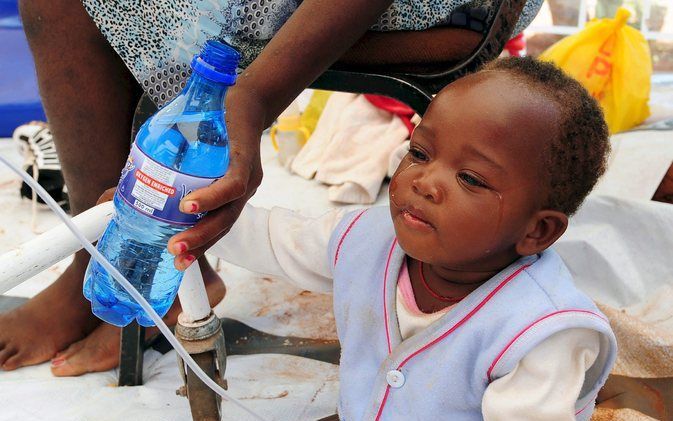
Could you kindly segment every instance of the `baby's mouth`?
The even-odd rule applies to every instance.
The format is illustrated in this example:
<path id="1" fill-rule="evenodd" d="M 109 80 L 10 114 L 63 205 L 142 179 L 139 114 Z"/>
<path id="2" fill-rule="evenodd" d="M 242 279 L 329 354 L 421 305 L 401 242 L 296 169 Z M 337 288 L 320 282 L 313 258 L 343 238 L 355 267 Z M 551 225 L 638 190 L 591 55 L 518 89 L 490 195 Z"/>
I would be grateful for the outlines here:
<path id="1" fill-rule="evenodd" d="M 419 209 L 410 206 L 405 208 L 401 210 L 401 215 L 405 223 L 413 228 L 418 229 L 424 231 L 430 230 L 434 230 L 434 226 L 430 222 L 425 219 L 426 218 L 423 212 Z"/>

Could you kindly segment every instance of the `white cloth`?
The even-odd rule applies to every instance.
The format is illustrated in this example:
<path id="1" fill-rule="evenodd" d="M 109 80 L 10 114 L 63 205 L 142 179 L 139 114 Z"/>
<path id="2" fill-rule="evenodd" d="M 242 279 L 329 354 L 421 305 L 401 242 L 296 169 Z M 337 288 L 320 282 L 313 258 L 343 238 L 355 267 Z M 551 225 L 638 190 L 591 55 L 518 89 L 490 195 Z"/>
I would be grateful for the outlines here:
<path id="1" fill-rule="evenodd" d="M 291 170 L 302 177 L 308 179 L 312 179 L 317 172 L 323 159 L 325 150 L 332 139 L 333 133 L 337 131 L 341 121 L 341 115 L 339 111 L 345 109 L 359 95 L 346 93 L 332 93 L 328 99 L 312 134 L 304 147 L 292 163 Z"/>
<path id="2" fill-rule="evenodd" d="M 314 132 L 292 163 L 290 170 L 307 179 L 313 178 L 328 185 L 328 199 L 336 202 L 370 204 L 375 201 L 388 170 L 389 156 L 409 135 L 408 129 L 399 117 L 387 111 L 375 107 L 362 95 L 333 93 L 328 100 Z"/>
<path id="3" fill-rule="evenodd" d="M 302 288 L 317 291 L 331 290 L 331 271 L 327 256 L 327 247 L 332 231 L 346 211 L 337 209 L 316 218 L 309 218 L 283 208 L 274 208 L 270 211 L 246 205 L 241 215 L 228 234 L 211 248 L 209 252 L 229 262 L 254 271 L 284 278 L 292 281 Z M 514 420 L 574 420 L 574 404 L 584 382 L 584 375 L 596 358 L 599 348 L 599 338 L 597 333 L 581 329 L 572 329 L 550 337 L 523 358 L 512 372 L 493 382 L 488 387 L 482 404 L 485 421 Z"/>

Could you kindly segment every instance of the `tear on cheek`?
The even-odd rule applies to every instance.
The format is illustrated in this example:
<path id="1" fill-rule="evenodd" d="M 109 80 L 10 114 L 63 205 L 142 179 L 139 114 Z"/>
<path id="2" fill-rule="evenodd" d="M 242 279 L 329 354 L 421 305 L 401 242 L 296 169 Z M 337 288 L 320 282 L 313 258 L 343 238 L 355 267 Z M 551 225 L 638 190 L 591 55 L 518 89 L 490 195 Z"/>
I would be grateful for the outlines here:
<path id="1" fill-rule="evenodd" d="M 397 202 L 396 193 L 397 188 L 399 185 L 399 183 L 396 178 L 392 178 L 389 187 L 389 200 L 391 204 L 398 208 L 400 207 L 398 200 Z"/>
<path id="2" fill-rule="evenodd" d="M 396 190 L 399 184 L 399 183 L 396 176 L 394 176 L 391 179 L 389 186 L 389 191 L 393 192 L 394 191 Z"/>
<path id="3" fill-rule="evenodd" d="M 394 177 L 398 175 L 402 172 L 405 171 L 416 164 L 416 163 L 412 161 L 411 157 L 407 154 L 403 160 L 400 163 L 395 173 Z"/>
<path id="4" fill-rule="evenodd" d="M 403 173 L 417 164 L 410 159 L 406 157 L 399 165 L 397 169 L 391 178 L 389 189 L 394 191 L 399 185 L 399 178 Z"/>
<path id="5" fill-rule="evenodd" d="M 503 227 L 504 209 L 504 198 L 499 192 L 495 191 L 490 191 L 497 199 L 497 208 L 495 212 L 489 216 L 488 215 L 489 220 L 495 220 L 495 224 L 491 235 L 488 244 L 494 244 L 498 241 L 499 235 Z M 483 254 L 490 254 L 492 251 L 488 245 Z M 493 223 L 489 221 L 489 224 Z"/>

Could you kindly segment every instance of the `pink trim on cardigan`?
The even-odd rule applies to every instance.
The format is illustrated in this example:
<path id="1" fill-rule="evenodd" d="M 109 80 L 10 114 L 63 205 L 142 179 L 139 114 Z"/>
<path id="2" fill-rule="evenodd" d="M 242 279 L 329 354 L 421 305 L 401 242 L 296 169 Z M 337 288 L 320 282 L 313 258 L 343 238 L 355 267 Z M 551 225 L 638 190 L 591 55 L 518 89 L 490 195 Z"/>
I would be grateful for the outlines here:
<path id="1" fill-rule="evenodd" d="M 608 322 L 605 318 L 598 314 L 587 310 L 562 310 L 547 315 L 535 321 L 519 332 L 503 349 L 494 360 L 490 366 L 487 372 L 487 377 L 489 381 L 492 381 L 491 375 L 493 370 L 497 364 L 510 347 L 526 332 L 534 326 L 539 323 L 546 319 L 556 315 L 573 312 L 589 314 L 595 316 L 599 318 L 607 323 Z"/>
<path id="2" fill-rule="evenodd" d="M 375 421 L 379 421 L 380 417 L 382 413 L 383 408 L 387 400 L 390 390 L 390 386 L 387 386 L 386 389 L 384 397 L 378 411 Z"/>
<path id="3" fill-rule="evenodd" d="M 595 398 L 588 401 L 583 408 L 576 412 L 575 415 L 579 415 L 582 412 L 588 408 L 591 403 L 596 401 L 597 395 L 593 397 Z"/>
<path id="4" fill-rule="evenodd" d="M 531 264 L 527 264 L 520 267 L 503 281 L 463 318 L 443 334 L 431 342 L 427 344 L 407 357 L 399 366 L 398 369 L 402 368 L 409 360 L 436 343 L 442 340 L 470 319 L 477 312 L 498 292 L 508 283 L 518 275 L 522 271 Z"/>
<path id="5" fill-rule="evenodd" d="M 431 346 L 442 340 L 453 332 L 473 316 L 477 312 L 497 293 L 508 283 L 513 279 L 531 264 L 527 264 L 521 266 L 504 280 L 464 317 L 439 337 L 424 346 L 410 355 L 398 366 L 398 370 L 402 368 L 410 359 L 427 349 Z M 398 240 L 395 239 L 391 248 L 386 266 L 384 281 L 384 311 L 386 334 L 388 340 L 389 352 L 390 354 L 390 342 L 388 330 L 387 315 L 385 296 L 385 287 L 387 279 L 388 268 L 394 247 Z M 380 405 L 376 419 L 378 421 L 388 396 L 390 386 L 388 385 L 386 389 L 386 393 Z"/>
<path id="6" fill-rule="evenodd" d="M 338 259 L 340 249 L 346 237 L 355 224 L 368 209 L 364 209 L 353 219 L 340 239 L 335 253 L 334 262 L 334 266 L 336 266 Z"/>
<path id="7" fill-rule="evenodd" d="M 386 264 L 384 275 L 383 292 L 383 300 L 384 318 L 388 351 L 389 355 L 392 351 L 390 337 L 389 333 L 388 318 L 386 300 L 386 289 L 388 273 L 390 261 L 395 247 L 397 243 L 397 238 L 395 238 L 391 246 Z"/>

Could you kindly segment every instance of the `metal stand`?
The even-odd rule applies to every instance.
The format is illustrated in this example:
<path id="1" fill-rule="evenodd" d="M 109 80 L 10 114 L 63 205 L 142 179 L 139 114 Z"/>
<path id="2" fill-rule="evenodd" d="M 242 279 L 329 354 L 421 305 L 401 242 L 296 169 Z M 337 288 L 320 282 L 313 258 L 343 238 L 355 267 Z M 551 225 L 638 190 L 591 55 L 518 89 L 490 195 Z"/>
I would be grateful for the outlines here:
<path id="1" fill-rule="evenodd" d="M 185 348 L 203 370 L 221 386 L 227 390 L 227 383 L 224 377 L 226 366 L 226 359 L 225 340 L 220 321 L 212 312 L 206 319 L 190 323 L 179 319 L 175 330 L 175 334 Z M 178 365 L 184 385 L 177 390 L 177 394 L 188 398 L 192 415 L 193 421 L 219 421 L 221 417 L 221 398 L 207 386 L 187 367 L 182 359 L 178 355 Z"/>
<path id="2" fill-rule="evenodd" d="M 120 344 L 120 363 L 118 383 L 119 386 L 134 386 L 143 384 L 142 374 L 145 328 L 134 322 L 122 329 Z"/>
<path id="3" fill-rule="evenodd" d="M 221 386 L 226 389 L 227 385 L 224 376 L 226 365 L 226 356 L 225 341 L 220 321 L 211 310 L 200 269 L 198 264 L 193 264 L 185 272 L 178 294 L 182 308 L 182 312 L 178 317 L 178 322 L 175 329 L 175 336 L 204 371 Z M 188 398 L 192 415 L 194 421 L 219 421 L 221 417 L 220 408 L 221 401 L 220 397 L 201 381 L 184 363 L 178 356 L 179 368 L 184 384 L 176 393 Z"/>

